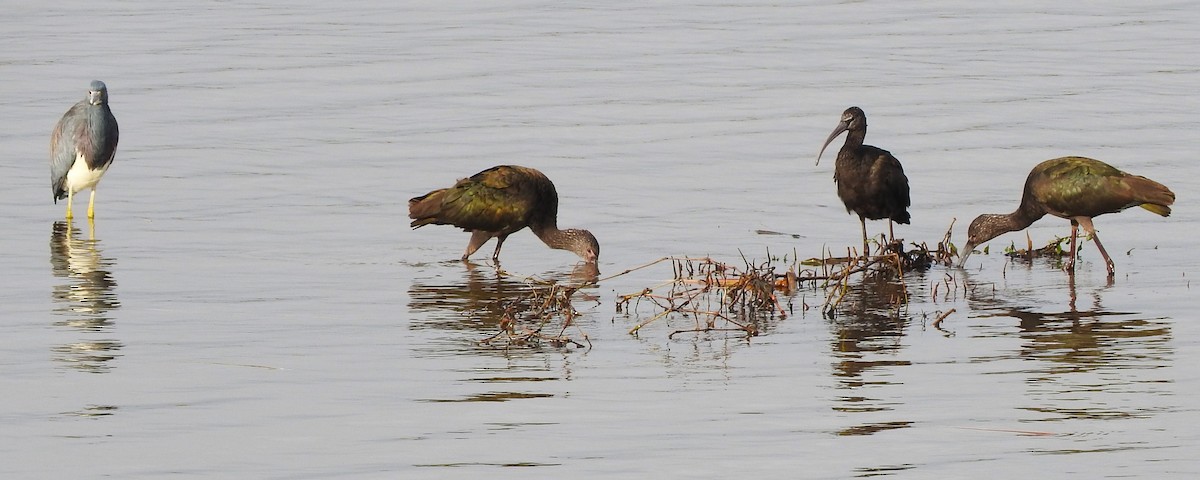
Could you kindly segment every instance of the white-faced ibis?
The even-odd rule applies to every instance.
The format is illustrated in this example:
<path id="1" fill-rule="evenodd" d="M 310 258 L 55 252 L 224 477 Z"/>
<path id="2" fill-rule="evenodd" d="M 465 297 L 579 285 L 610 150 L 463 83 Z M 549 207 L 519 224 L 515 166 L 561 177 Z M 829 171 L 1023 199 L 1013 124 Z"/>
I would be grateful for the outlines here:
<path id="1" fill-rule="evenodd" d="M 464 261 L 494 236 L 498 241 L 492 259 L 497 262 L 504 241 L 511 234 L 528 227 L 550 248 L 572 251 L 589 263 L 596 263 L 600 250 L 598 241 L 589 231 L 581 229 L 560 230 L 557 226 L 558 198 L 554 184 L 542 173 L 536 169 L 521 166 L 505 165 L 490 168 L 458 182 L 452 187 L 433 191 L 409 201 L 409 215 L 413 229 L 430 224 L 452 225 L 473 233 L 462 257 Z"/>
<path id="2" fill-rule="evenodd" d="M 67 198 L 66 219 L 72 219 L 73 195 L 77 192 L 90 188 L 91 192 L 87 214 L 88 219 L 94 218 L 94 203 L 97 184 L 114 159 L 118 142 L 118 124 L 109 107 L 106 85 L 95 79 L 90 85 L 87 97 L 74 105 L 63 115 L 56 125 L 51 137 L 50 154 L 51 185 L 54 200 Z"/>
<path id="3" fill-rule="evenodd" d="M 1169 216 L 1176 195 L 1162 184 L 1141 176 L 1128 174 L 1100 161 L 1084 157 L 1068 156 L 1045 161 L 1032 168 L 1025 184 L 1020 204 L 1015 212 L 1008 214 L 984 214 L 976 218 L 969 227 L 967 244 L 959 264 L 963 266 L 975 247 L 1005 233 L 1024 229 L 1048 213 L 1071 221 L 1071 256 L 1063 267 L 1068 270 L 1073 270 L 1076 251 L 1077 230 L 1080 225 L 1091 236 L 1106 263 L 1109 277 L 1115 274 L 1114 264 L 1101 243 L 1093 226 L 1092 217 L 1108 213 L 1113 213 L 1138 206 L 1164 217 Z"/>
<path id="4" fill-rule="evenodd" d="M 907 208 L 911 205 L 909 185 L 901 164 L 890 152 L 873 146 L 863 144 L 867 128 L 865 113 L 858 107 L 850 107 L 842 114 L 840 122 L 827 139 L 818 156 L 817 165 L 826 147 L 842 132 L 848 132 L 845 142 L 836 159 L 834 175 L 838 196 L 843 202 L 848 212 L 854 212 L 859 216 L 863 237 L 863 256 L 867 255 L 868 247 L 865 220 L 889 219 L 889 232 L 894 240 L 892 221 L 907 225 L 911 220 Z"/>

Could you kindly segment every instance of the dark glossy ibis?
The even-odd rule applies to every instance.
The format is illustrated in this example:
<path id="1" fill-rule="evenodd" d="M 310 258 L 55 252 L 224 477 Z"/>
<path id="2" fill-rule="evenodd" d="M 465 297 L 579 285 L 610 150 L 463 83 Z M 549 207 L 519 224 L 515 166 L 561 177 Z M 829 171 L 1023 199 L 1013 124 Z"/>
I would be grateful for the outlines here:
<path id="1" fill-rule="evenodd" d="M 907 208 L 911 205 L 909 185 L 901 164 L 890 152 L 873 146 L 863 144 L 867 128 L 865 113 L 858 107 L 850 107 L 842 114 L 840 122 L 827 139 L 818 156 L 817 165 L 826 147 L 842 132 L 848 132 L 845 142 L 836 159 L 834 175 L 838 196 L 843 202 L 848 212 L 854 212 L 859 216 L 863 237 L 863 256 L 867 255 L 868 247 L 865 220 L 889 219 L 889 232 L 895 239 L 891 221 L 907 225 L 911 220 Z"/>
<path id="2" fill-rule="evenodd" d="M 1114 264 L 1101 243 L 1093 226 L 1092 217 L 1108 213 L 1113 213 L 1138 206 L 1164 217 L 1169 216 L 1176 195 L 1162 184 L 1141 176 L 1128 174 L 1100 161 L 1084 157 L 1068 156 L 1045 161 L 1032 168 L 1025 184 L 1020 204 L 1015 212 L 1008 214 L 984 214 L 976 218 L 969 227 L 967 244 L 959 264 L 963 266 L 974 248 L 1004 233 L 1022 230 L 1048 213 L 1071 221 L 1071 255 L 1064 268 L 1073 271 L 1076 248 L 1077 229 L 1080 225 L 1092 238 L 1105 261 L 1110 278 L 1115 273 Z"/>
<path id="3" fill-rule="evenodd" d="M 90 85 L 87 97 L 74 105 L 63 115 L 56 125 L 51 137 L 50 154 L 51 185 L 54 200 L 67 198 L 66 219 L 73 219 L 73 197 L 76 192 L 91 188 L 87 217 L 94 218 L 94 205 L 96 186 L 114 160 L 118 141 L 118 124 L 108 105 L 108 93 L 104 82 L 93 80 Z"/>
<path id="4" fill-rule="evenodd" d="M 557 226 L 558 198 L 554 184 L 541 171 L 526 167 L 506 165 L 490 168 L 458 182 L 450 188 L 438 189 L 409 201 L 409 215 L 413 229 L 430 224 L 452 225 L 473 233 L 462 257 L 464 261 L 493 237 L 498 240 L 492 259 L 496 262 L 505 239 L 511 234 L 528 227 L 550 248 L 572 251 L 591 264 L 596 262 L 600 251 L 598 241 L 589 231 L 581 229 L 560 230 Z"/>

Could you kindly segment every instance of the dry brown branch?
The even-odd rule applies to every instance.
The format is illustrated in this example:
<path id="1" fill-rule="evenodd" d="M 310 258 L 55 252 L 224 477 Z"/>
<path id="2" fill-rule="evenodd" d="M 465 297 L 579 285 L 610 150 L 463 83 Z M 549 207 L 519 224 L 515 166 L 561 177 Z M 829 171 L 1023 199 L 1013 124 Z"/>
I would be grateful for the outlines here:
<path id="1" fill-rule="evenodd" d="M 617 312 L 634 313 L 643 300 L 652 304 L 659 310 L 653 315 L 637 323 L 628 333 L 636 333 L 645 326 L 673 315 L 693 318 L 695 328 L 676 330 L 671 335 L 688 332 L 738 331 L 752 337 L 758 333 L 757 320 L 778 314 L 780 318 L 786 317 L 788 311 L 779 301 L 776 291 L 794 292 L 800 283 L 793 272 L 777 274 L 771 262 L 755 264 L 743 257 L 744 267 L 739 267 L 706 258 L 671 258 L 673 279 L 635 293 L 619 295 L 617 299 Z"/>
<path id="2" fill-rule="evenodd" d="M 593 283 L 597 283 L 615 278 L 641 269 L 646 268 L 670 259 L 673 257 L 663 257 L 658 259 L 636 267 L 629 268 L 619 273 L 595 280 Z"/>
<path id="3" fill-rule="evenodd" d="M 932 327 L 937 328 L 940 326 L 941 322 L 951 314 L 952 314 L 957 310 L 954 308 L 950 308 L 950 309 L 942 313 L 935 318 L 931 325 Z"/>

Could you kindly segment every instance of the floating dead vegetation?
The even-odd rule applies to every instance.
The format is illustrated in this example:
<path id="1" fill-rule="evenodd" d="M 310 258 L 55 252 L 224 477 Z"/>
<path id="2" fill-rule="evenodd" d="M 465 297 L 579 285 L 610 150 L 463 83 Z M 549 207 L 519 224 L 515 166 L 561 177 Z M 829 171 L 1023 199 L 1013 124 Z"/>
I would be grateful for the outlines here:
<path id="1" fill-rule="evenodd" d="M 904 278 L 906 273 L 926 270 L 935 264 L 947 266 L 951 265 L 957 253 L 949 240 L 949 231 L 947 237 L 932 249 L 925 243 L 910 243 L 907 248 L 902 242 L 897 241 L 886 244 L 880 254 L 864 257 L 851 254 L 843 257 L 826 256 L 821 258 L 811 258 L 802 262 L 798 277 L 802 281 L 812 281 L 826 294 L 820 310 L 824 316 L 834 316 L 853 285 L 851 279 L 861 273 L 862 284 L 892 283 L 899 287 L 888 303 L 890 307 L 898 310 L 909 303 L 909 296 Z"/>
<path id="2" fill-rule="evenodd" d="M 743 255 L 736 264 L 708 257 L 664 257 L 603 278 L 593 276 L 570 285 L 523 276 L 529 287 L 527 293 L 505 300 L 498 332 L 479 342 L 483 345 L 505 348 L 591 348 L 591 342 L 576 326 L 577 337 L 566 334 L 578 313 L 571 305 L 575 295 L 580 289 L 657 265 L 671 265 L 670 277 L 630 293 L 618 294 L 615 303 L 616 313 L 639 319 L 627 332 L 635 335 L 648 326 L 660 321 L 670 324 L 668 338 L 684 334 L 728 333 L 749 338 L 760 334 L 776 322 L 795 314 L 796 306 L 803 312 L 817 308 L 825 317 L 833 317 L 854 288 L 886 291 L 886 307 L 898 314 L 910 301 L 904 275 L 910 272 L 926 270 L 934 265 L 951 265 L 958 252 L 950 242 L 953 222 L 944 237 L 931 248 L 925 243 L 881 242 L 880 253 L 863 257 L 852 248 L 847 248 L 844 255 L 838 256 L 828 249 L 821 256 L 802 260 L 795 254 L 776 257 L 767 252 L 767 261 L 750 260 Z M 943 291 L 933 288 L 934 295 L 947 294 L 958 287 L 947 282 Z M 806 291 L 816 294 L 820 304 L 809 304 L 810 297 L 796 294 Z M 502 276 L 521 277 L 501 270 Z"/>
<path id="3" fill-rule="evenodd" d="M 1027 230 L 1026 234 L 1027 244 L 1027 249 L 1017 249 L 1015 243 L 1004 249 L 1004 254 L 1011 258 L 1018 258 L 1029 259 L 1047 257 L 1045 258 L 1061 259 L 1070 255 L 1070 237 L 1056 237 L 1041 248 L 1034 248 L 1032 240 Z M 986 255 L 987 251 L 985 248 L 984 252 Z M 1084 237 L 1085 242 L 1088 237 Z"/>
<path id="4" fill-rule="evenodd" d="M 948 230 L 944 239 L 931 249 L 925 243 L 905 245 L 899 241 L 888 243 L 880 254 L 864 257 L 848 248 L 845 256 L 825 255 L 800 261 L 774 257 L 768 252 L 766 261 L 753 261 L 742 257 L 740 264 L 733 264 L 706 257 L 665 257 L 637 269 L 668 261 L 672 267 L 672 278 L 634 292 L 620 295 L 616 299 L 616 312 L 637 317 L 643 308 L 649 307 L 654 311 L 636 323 L 628 332 L 634 335 L 651 323 L 675 317 L 689 320 L 688 328 L 673 328 L 668 337 L 689 333 L 732 332 L 749 338 L 761 334 L 764 326 L 794 314 L 796 294 L 801 291 L 820 292 L 823 300 L 818 309 L 826 316 L 833 316 L 851 290 L 853 278 L 861 273 L 865 283 L 884 281 L 898 286 L 897 293 L 889 297 L 889 304 L 897 309 L 908 304 L 909 298 L 904 279 L 905 272 L 924 270 L 935 264 L 950 265 L 956 254 Z M 803 312 L 815 307 L 801 296 L 799 306 Z"/>
<path id="5" fill-rule="evenodd" d="M 756 264 L 743 258 L 744 265 L 740 267 L 709 258 L 665 257 L 639 268 L 669 261 L 673 271 L 673 278 L 635 292 L 617 296 L 616 309 L 618 313 L 635 314 L 643 304 L 654 308 L 657 312 L 638 323 L 629 330 L 629 334 L 636 334 L 645 326 L 673 315 L 693 319 L 690 328 L 672 330 L 668 338 L 684 333 L 723 332 L 736 332 L 750 337 L 759 334 L 762 321 L 786 317 L 793 308 L 789 300 L 786 309 L 780 301 L 778 293 L 790 295 L 799 289 L 799 281 L 793 271 L 777 272 L 777 265 L 770 261 Z"/>
<path id="6" fill-rule="evenodd" d="M 538 348 L 545 347 L 560 348 L 591 348 L 591 344 L 586 334 L 579 330 L 579 339 L 573 338 L 566 333 L 578 313 L 572 305 L 572 297 L 580 288 L 593 284 L 589 282 L 577 286 L 564 285 L 556 282 L 529 278 L 530 287 L 528 292 L 505 301 L 503 312 L 499 324 L 499 331 L 493 335 L 480 341 L 481 345 L 505 348 Z"/>
<path id="7" fill-rule="evenodd" d="M 1070 257 L 1070 236 L 1056 236 L 1050 240 L 1042 247 L 1035 247 L 1028 231 L 1026 231 L 1026 248 L 1018 248 L 1015 242 L 1004 248 L 1002 254 L 1007 258 L 1008 263 L 1027 262 L 1032 262 L 1037 259 L 1044 259 L 1051 262 L 1057 262 L 1061 266 L 1061 262 Z M 977 250 L 986 256 L 991 253 L 988 244 Z M 1082 243 L 1088 240 L 1091 236 L 1084 236 L 1079 239 L 1080 243 L 1076 251 L 1082 250 Z"/>
<path id="8" fill-rule="evenodd" d="M 878 242 L 882 247 L 880 253 L 870 256 L 861 256 L 852 248 L 847 248 L 845 256 L 834 256 L 831 250 L 826 250 L 821 258 L 809 258 L 801 263 L 796 275 L 801 282 L 811 282 L 824 293 L 824 300 L 820 307 L 821 314 L 830 318 L 836 315 L 839 308 L 852 290 L 851 278 L 861 273 L 860 285 L 894 285 L 886 299 L 887 308 L 898 314 L 901 309 L 908 305 L 910 298 L 904 278 L 906 273 L 926 270 L 934 265 L 951 266 L 958 253 L 951 241 L 954 221 L 952 221 L 942 239 L 931 249 L 926 242 L 911 242 L 906 246 L 902 241 Z"/>

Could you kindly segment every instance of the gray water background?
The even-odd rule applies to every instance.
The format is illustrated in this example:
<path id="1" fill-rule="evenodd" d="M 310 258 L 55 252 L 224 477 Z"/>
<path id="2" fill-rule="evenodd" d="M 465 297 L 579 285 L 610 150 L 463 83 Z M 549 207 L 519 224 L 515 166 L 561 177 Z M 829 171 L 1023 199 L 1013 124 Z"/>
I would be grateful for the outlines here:
<path id="1" fill-rule="evenodd" d="M 879 475 L 912 478 L 1193 478 L 1197 475 L 1200 339 L 1194 296 L 1197 171 L 1194 155 L 1200 120 L 1200 8 L 1189 2 L 1092 2 L 1082 5 L 1035 2 L 484 2 L 66 2 L 9 4 L 0 20 L 0 180 L 0 477 L 20 478 L 476 478 L 481 475 L 594 478 L 841 478 Z M 1111 285 L 1093 246 L 1087 243 L 1074 283 L 1050 261 L 1009 262 L 997 251 L 1026 242 L 1024 232 L 997 238 L 963 270 L 939 267 L 906 278 L 913 301 L 898 318 L 885 314 L 870 284 L 833 320 L 799 306 L 821 302 L 822 292 L 806 291 L 791 299 L 796 311 L 748 342 L 732 334 L 666 336 L 689 318 L 625 333 L 649 312 L 616 314 L 615 298 L 671 278 L 665 264 L 608 280 L 580 294 L 574 336 L 587 335 L 592 349 L 501 350 L 476 343 L 496 330 L 495 300 L 522 293 L 524 285 L 481 262 L 470 268 L 457 261 L 468 235 L 449 227 L 407 228 L 406 199 L 496 164 L 538 167 L 554 180 L 561 196 L 560 225 L 587 227 L 602 240 L 601 274 L 613 274 L 667 255 L 707 255 L 736 264 L 769 254 L 808 257 L 858 244 L 858 226 L 834 195 L 831 152 L 815 167 L 818 147 L 850 104 L 867 110 L 869 143 L 891 150 L 903 162 L 913 190 L 912 225 L 896 228 L 909 241 L 937 242 L 952 224 L 957 245 L 975 214 L 1014 210 L 1028 169 L 1043 159 L 1072 154 L 1094 157 L 1168 184 L 1180 198 L 1167 220 L 1138 209 L 1096 220 L 1118 269 Z M 106 81 L 122 134 L 116 162 L 100 185 L 93 233 L 84 219 L 61 225 L 64 205 L 51 203 L 46 165 L 50 128 L 94 78 Z M 521 231 L 506 243 L 503 267 L 519 274 L 568 279 L 576 259 Z M 1067 233 L 1067 221 L 1049 218 L 1028 229 L 1035 245 Z M 932 317 L 956 308 L 937 330 Z"/>

